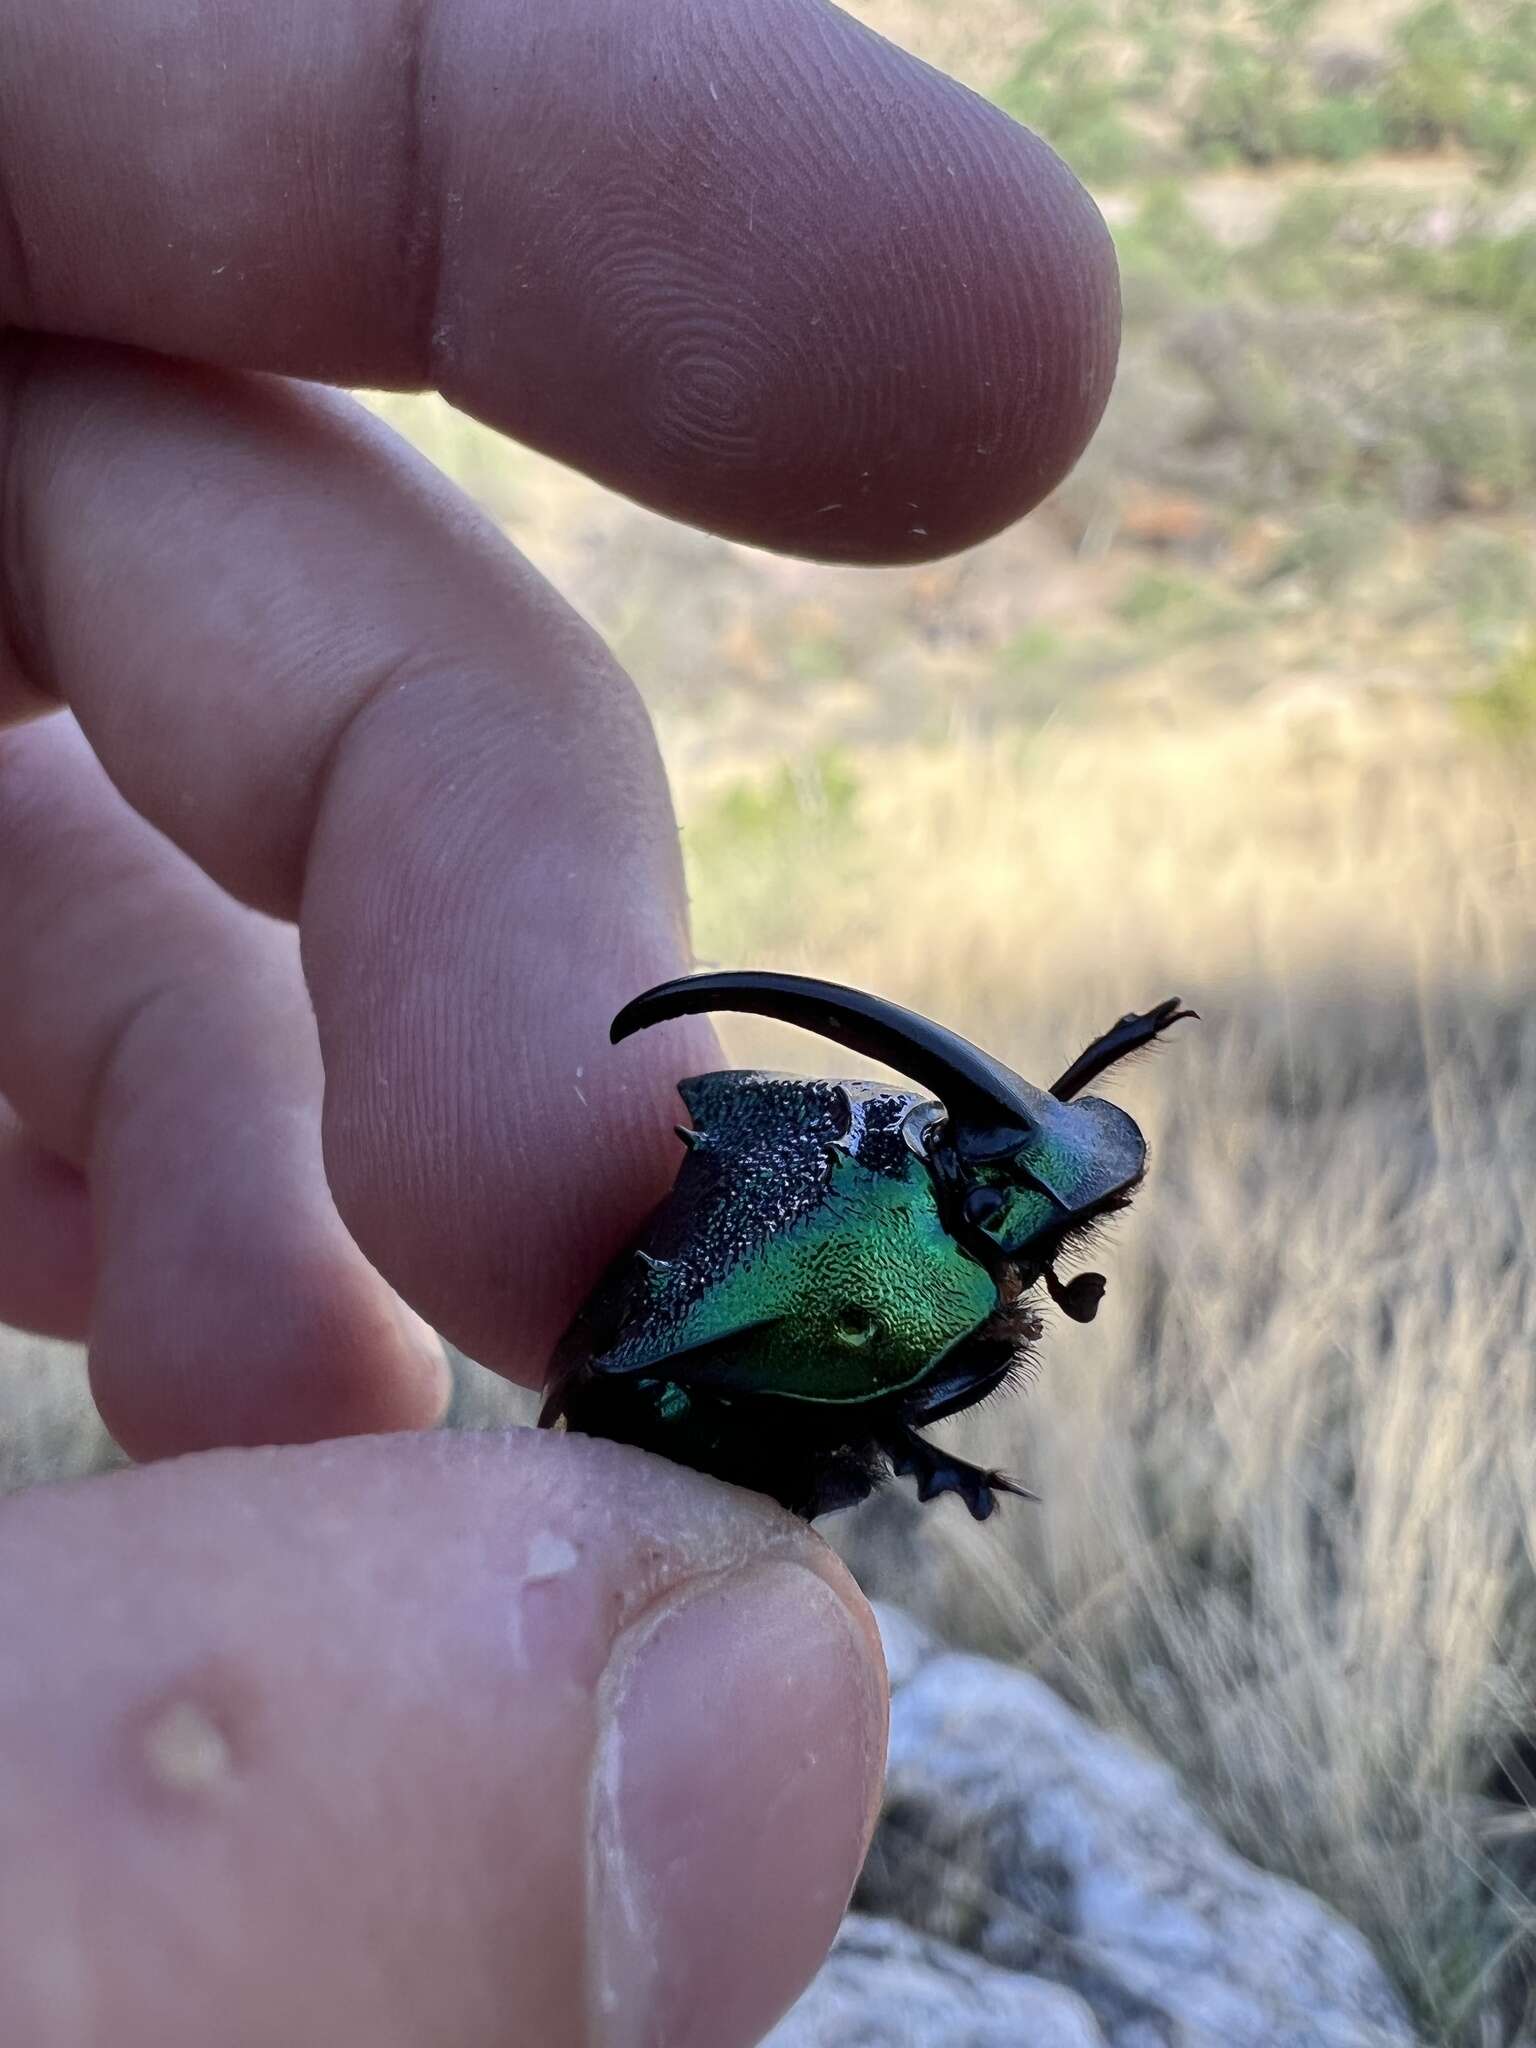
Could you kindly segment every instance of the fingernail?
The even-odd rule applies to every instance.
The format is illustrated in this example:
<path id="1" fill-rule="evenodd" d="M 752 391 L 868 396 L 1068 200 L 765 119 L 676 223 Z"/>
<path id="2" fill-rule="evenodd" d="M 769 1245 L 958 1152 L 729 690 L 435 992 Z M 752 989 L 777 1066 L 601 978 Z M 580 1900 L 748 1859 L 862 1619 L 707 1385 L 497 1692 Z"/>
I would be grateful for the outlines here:
<path id="1" fill-rule="evenodd" d="M 829 1583 L 798 1563 L 769 1562 L 686 1591 L 623 1642 L 605 1679 L 606 1718 L 595 1761 L 589 1854 L 591 2040 L 595 2048 L 733 2048 L 755 2042 L 807 1981 L 831 1941 L 862 1861 L 884 1765 L 886 1706 L 879 1649 Z"/>

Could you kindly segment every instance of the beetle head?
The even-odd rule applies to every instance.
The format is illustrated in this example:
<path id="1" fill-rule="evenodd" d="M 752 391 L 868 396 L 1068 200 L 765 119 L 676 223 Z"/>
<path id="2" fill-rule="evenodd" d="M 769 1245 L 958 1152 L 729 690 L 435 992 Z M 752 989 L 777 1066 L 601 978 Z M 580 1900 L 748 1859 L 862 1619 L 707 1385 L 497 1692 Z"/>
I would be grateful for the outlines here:
<path id="1" fill-rule="evenodd" d="M 930 1165 L 955 1237 L 986 1264 L 1014 1263 L 1026 1285 L 1046 1272 L 1065 1241 L 1098 1217 L 1124 1205 L 1145 1171 L 1146 1144 L 1135 1121 L 1115 1104 L 1078 1092 L 1115 1061 L 1149 1042 L 1181 1017 L 1193 1016 L 1173 999 L 1144 1014 L 1130 1014 L 1086 1048 L 1047 1092 L 946 1027 L 878 997 L 829 982 L 794 975 L 745 971 L 694 975 L 663 984 L 628 1003 L 611 1025 L 615 1043 L 642 1027 L 687 1014 L 726 1010 L 766 1015 L 818 1033 L 898 1070 L 932 1092 L 936 1102 L 919 1105 L 908 1120 L 906 1138 Z M 1086 1294 L 1068 1312 L 1085 1319 L 1093 1313 Z"/>

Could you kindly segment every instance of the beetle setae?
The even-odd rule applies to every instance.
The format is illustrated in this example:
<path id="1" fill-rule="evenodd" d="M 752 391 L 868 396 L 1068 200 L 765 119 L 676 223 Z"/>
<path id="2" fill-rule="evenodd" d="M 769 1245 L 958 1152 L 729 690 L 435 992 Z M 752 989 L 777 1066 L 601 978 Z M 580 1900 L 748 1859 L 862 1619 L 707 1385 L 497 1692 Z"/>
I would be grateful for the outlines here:
<path id="1" fill-rule="evenodd" d="M 1091 1321 L 1105 1288 L 1097 1273 L 1060 1280 L 1056 1266 L 1073 1241 L 1129 1202 L 1145 1172 L 1146 1142 L 1126 1111 L 1080 1090 L 1186 1015 L 1176 999 L 1123 1019 L 1091 1044 L 1045 1092 L 950 1030 L 882 999 L 828 982 L 777 973 L 732 972 L 672 980 L 634 999 L 612 1022 L 612 1041 L 664 1020 L 711 1010 L 751 1011 L 814 1031 L 912 1078 L 927 1094 L 867 1081 L 828 1081 L 737 1070 L 707 1074 L 679 1084 L 693 1127 L 678 1127 L 686 1151 L 674 1186 L 631 1246 L 613 1262 L 557 1348 L 541 1422 L 630 1443 L 771 1496 L 807 1520 L 864 1499 L 890 1470 L 915 1477 L 921 1500 L 954 1490 L 979 1520 L 992 1512 L 995 1492 L 1026 1490 L 931 1444 L 921 1430 L 986 1398 L 1024 1371 L 1042 1323 L 1033 1296 L 1039 1284 L 1072 1320 Z"/>

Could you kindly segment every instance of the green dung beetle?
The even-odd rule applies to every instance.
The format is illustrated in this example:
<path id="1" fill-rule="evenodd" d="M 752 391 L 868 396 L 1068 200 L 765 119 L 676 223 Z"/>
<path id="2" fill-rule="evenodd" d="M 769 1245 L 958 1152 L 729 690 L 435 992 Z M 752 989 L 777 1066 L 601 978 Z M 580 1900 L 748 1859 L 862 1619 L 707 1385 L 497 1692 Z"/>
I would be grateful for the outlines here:
<path id="1" fill-rule="evenodd" d="M 911 1078 L 926 1094 L 878 1084 L 727 1070 L 682 1081 L 679 1091 L 693 1124 L 677 1128 L 685 1150 L 676 1183 L 631 1246 L 611 1264 L 555 1351 L 541 1422 L 636 1445 L 769 1496 L 807 1520 L 861 1502 L 890 1473 L 914 1476 L 921 1501 L 955 1491 L 978 1520 L 991 1514 L 998 1490 L 1034 1498 L 1003 1474 L 971 1465 L 925 1440 L 921 1429 L 973 1406 L 1025 1373 L 1042 1324 L 1032 1295 L 1038 1284 L 1071 1320 L 1092 1321 L 1106 1285 L 1098 1273 L 1060 1280 L 1056 1266 L 1073 1242 L 1129 1203 L 1145 1172 L 1146 1141 L 1126 1111 L 1081 1091 L 1113 1064 L 1193 1013 L 1173 999 L 1122 1020 L 1088 1046 L 1046 1092 L 950 1030 L 883 999 L 816 978 L 765 972 L 716 972 L 670 981 L 632 1000 L 612 1022 L 612 1041 L 686 1013 L 752 1011 L 813 1031 Z"/>

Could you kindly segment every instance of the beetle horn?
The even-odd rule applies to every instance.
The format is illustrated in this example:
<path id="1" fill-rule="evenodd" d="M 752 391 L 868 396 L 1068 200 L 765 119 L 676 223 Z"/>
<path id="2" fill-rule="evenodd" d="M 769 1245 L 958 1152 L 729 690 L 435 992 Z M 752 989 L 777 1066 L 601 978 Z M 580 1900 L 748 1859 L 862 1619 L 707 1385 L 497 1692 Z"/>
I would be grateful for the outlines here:
<path id="1" fill-rule="evenodd" d="M 1013 1071 L 953 1031 L 884 999 L 835 983 L 797 975 L 743 970 L 699 974 L 666 982 L 629 1001 L 613 1020 L 610 1035 L 614 1044 L 641 1029 L 685 1015 L 725 1010 L 763 1015 L 815 1032 L 909 1077 L 937 1097 L 954 1125 L 993 1130 L 1001 1125 L 1030 1131 L 1039 1124 L 1040 1093 Z"/>

